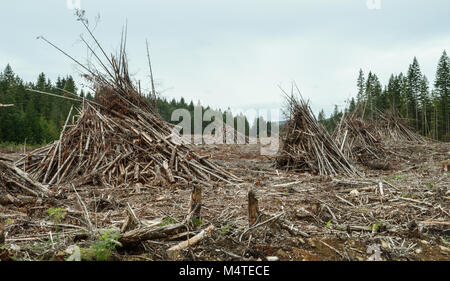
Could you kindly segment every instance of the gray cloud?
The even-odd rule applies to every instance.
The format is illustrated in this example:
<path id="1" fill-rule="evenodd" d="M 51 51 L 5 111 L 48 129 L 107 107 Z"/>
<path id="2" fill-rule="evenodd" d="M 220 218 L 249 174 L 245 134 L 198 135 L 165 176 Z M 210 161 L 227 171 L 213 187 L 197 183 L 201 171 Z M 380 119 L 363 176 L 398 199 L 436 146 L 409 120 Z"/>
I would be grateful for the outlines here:
<path id="1" fill-rule="evenodd" d="M 343 104 L 344 100 L 355 93 L 355 80 L 360 68 L 377 73 L 384 84 L 392 72 L 406 71 L 413 56 L 417 56 L 425 74 L 433 81 L 437 62 L 442 51 L 450 46 L 450 39 L 448 34 L 450 2 L 443 0 L 427 1 L 381 0 L 381 10 L 368 10 L 365 0 L 328 0 L 294 1 L 243 0 L 213 1 L 208 0 L 110 1 L 103 0 L 93 1 L 81 0 L 82 9 L 86 9 L 92 25 L 96 15 L 100 13 L 101 19 L 95 33 L 107 50 L 117 50 L 122 26 L 128 20 L 128 50 L 131 67 L 136 79 L 140 79 L 148 88 L 147 65 L 145 54 L 145 38 L 150 39 L 152 62 L 159 87 L 167 97 L 183 97 L 221 108 L 278 107 L 282 105 L 282 96 L 277 84 L 289 89 L 291 80 L 296 81 L 305 97 L 309 98 L 315 111 L 324 108 L 329 114 L 335 104 Z M 76 38 L 83 32 L 82 26 L 76 22 L 72 11 L 67 9 L 65 1 L 30 1 L 20 0 L 2 3 L 2 10 L 7 11 L 0 19 L 3 41 L 0 45 L 0 67 L 10 62 L 15 71 L 26 80 L 34 80 L 39 72 L 46 72 L 53 81 L 59 75 L 72 74 L 79 80 L 73 64 L 54 49 L 35 39 L 39 35 L 44 35 L 81 60 L 86 57 L 86 50 Z"/>

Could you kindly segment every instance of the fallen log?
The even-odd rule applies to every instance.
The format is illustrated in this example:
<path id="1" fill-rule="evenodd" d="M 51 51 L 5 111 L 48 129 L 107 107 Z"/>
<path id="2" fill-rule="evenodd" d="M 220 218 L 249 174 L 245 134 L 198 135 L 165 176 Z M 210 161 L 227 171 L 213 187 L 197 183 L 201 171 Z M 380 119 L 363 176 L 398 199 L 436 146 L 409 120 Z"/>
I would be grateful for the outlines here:
<path id="1" fill-rule="evenodd" d="M 47 186 L 43 185 L 29 177 L 27 173 L 24 172 L 18 168 L 6 162 L 0 160 L 0 181 L 5 183 L 10 184 L 36 196 L 47 196 L 51 193 Z"/>
<path id="2" fill-rule="evenodd" d="M 167 238 L 174 235 L 178 234 L 187 230 L 186 225 L 182 223 L 173 224 L 156 228 L 153 226 L 145 226 L 141 228 L 132 230 L 122 234 L 118 241 L 124 245 L 134 245 L 144 241 L 158 239 Z"/>
<path id="3" fill-rule="evenodd" d="M 210 225 L 199 233 L 191 238 L 176 245 L 172 247 L 167 250 L 168 255 L 173 259 L 176 258 L 179 252 L 180 251 L 189 247 L 196 244 L 212 233 L 214 229 L 214 225 Z"/>
<path id="4" fill-rule="evenodd" d="M 15 161 L 11 158 L 5 155 L 0 154 L 0 160 L 6 161 L 9 162 L 13 162 Z"/>

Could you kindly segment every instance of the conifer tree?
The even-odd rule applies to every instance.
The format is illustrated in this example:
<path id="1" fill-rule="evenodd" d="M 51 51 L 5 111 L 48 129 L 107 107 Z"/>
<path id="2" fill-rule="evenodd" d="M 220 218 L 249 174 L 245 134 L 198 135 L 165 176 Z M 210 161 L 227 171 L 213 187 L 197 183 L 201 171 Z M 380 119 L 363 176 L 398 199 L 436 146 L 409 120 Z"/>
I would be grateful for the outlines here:
<path id="1" fill-rule="evenodd" d="M 437 109 L 436 108 L 437 114 L 436 119 L 438 130 L 438 139 L 450 140 L 450 103 L 449 99 L 450 91 L 450 61 L 445 49 L 438 63 L 434 85 L 436 93 L 436 98 L 438 98 L 438 102 L 436 103 Z"/>

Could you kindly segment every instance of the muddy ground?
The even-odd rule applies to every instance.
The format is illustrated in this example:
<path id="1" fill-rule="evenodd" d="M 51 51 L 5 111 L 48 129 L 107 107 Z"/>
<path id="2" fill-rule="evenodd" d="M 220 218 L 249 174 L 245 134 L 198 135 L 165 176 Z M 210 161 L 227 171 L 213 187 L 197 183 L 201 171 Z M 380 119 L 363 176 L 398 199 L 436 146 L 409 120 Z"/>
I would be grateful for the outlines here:
<path id="1" fill-rule="evenodd" d="M 296 172 L 288 172 L 275 169 L 272 157 L 260 155 L 258 145 L 204 145 L 193 148 L 203 155 L 211 155 L 214 160 L 242 179 L 238 184 L 212 183 L 203 189 L 202 198 L 201 219 L 188 235 L 192 236 L 211 224 L 216 228 L 211 235 L 174 257 L 168 255 L 166 250 L 187 238 L 182 236 L 176 240 L 163 239 L 146 241 L 132 247 L 115 247 L 109 260 L 259 260 L 274 259 L 294 261 L 333 260 L 450 260 L 450 178 L 448 172 L 441 171 L 443 164 L 450 159 L 450 143 L 410 144 L 389 144 L 390 154 L 389 158 L 390 166 L 388 170 L 370 170 L 362 166 L 357 166 L 364 174 L 361 178 L 335 177 L 325 177 Z M 87 221 L 71 185 L 51 187 L 56 197 L 37 199 L 15 190 L 0 187 L 0 219 L 5 235 L 5 241 L 0 241 L 0 260 L 64 260 L 73 254 L 73 244 L 88 250 L 99 239 L 86 234 Z M 125 210 L 128 203 L 138 219 L 147 224 L 156 223 L 160 225 L 181 222 L 188 212 L 192 186 L 185 184 L 162 186 L 145 185 L 138 188 L 132 183 L 109 189 L 103 186 L 77 186 L 76 190 L 85 203 L 94 229 L 120 229 L 127 215 Z M 253 188 L 259 201 L 261 215 L 254 229 L 248 230 L 247 197 L 248 190 Z M 49 215 L 49 208 L 63 210 L 64 216 L 58 221 Z M 20 154 L 7 154 L 18 159 Z"/>

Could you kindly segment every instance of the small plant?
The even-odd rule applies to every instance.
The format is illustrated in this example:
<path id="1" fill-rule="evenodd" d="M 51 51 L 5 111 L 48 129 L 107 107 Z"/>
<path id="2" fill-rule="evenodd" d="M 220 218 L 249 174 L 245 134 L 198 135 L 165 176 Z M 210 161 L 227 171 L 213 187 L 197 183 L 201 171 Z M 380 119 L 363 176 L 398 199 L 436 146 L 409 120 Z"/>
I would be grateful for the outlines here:
<path id="1" fill-rule="evenodd" d="M 176 222 L 176 220 L 170 217 L 166 217 L 166 219 L 165 217 L 159 225 L 160 227 L 168 225 L 175 224 Z"/>
<path id="2" fill-rule="evenodd" d="M 4 225 L 6 226 L 4 227 L 6 227 L 14 223 L 14 220 L 10 219 L 9 219 L 7 220 L 6 221 Z"/>
<path id="3" fill-rule="evenodd" d="M 228 221 L 225 226 L 222 227 L 220 231 L 222 235 L 225 235 L 230 232 L 230 227 Z"/>
<path id="4" fill-rule="evenodd" d="M 372 233 L 376 233 L 380 231 L 380 229 L 382 226 L 382 222 L 380 221 L 378 222 L 377 223 L 372 225 Z"/>
<path id="5" fill-rule="evenodd" d="M 435 183 L 431 182 L 430 182 L 426 184 L 429 189 L 433 189 L 435 185 Z"/>
<path id="6" fill-rule="evenodd" d="M 418 199 L 419 197 L 423 199 L 422 196 L 421 196 L 416 193 L 403 193 L 402 196 L 403 198 Z"/>
<path id="7" fill-rule="evenodd" d="M 81 253 L 82 259 L 90 261 L 107 261 L 112 255 L 112 251 L 114 251 L 117 246 L 121 246 L 121 244 L 118 240 L 120 237 L 120 232 L 115 229 L 108 229 L 104 230 L 101 230 L 97 241 L 92 244 L 90 248 L 82 248 Z"/>
<path id="8" fill-rule="evenodd" d="M 192 221 L 195 227 L 198 227 L 202 225 L 203 223 L 201 219 L 199 218 L 194 218 L 196 217 L 192 218 Z"/>
<path id="9" fill-rule="evenodd" d="M 328 228 L 331 228 L 332 224 L 332 220 L 330 220 L 326 223 L 326 227 Z"/>
<path id="10" fill-rule="evenodd" d="M 48 215 L 54 224 L 57 231 L 59 230 L 59 224 L 61 223 L 62 219 L 64 219 L 66 215 L 66 210 L 62 208 L 50 208 L 46 210 L 46 211 Z"/>

